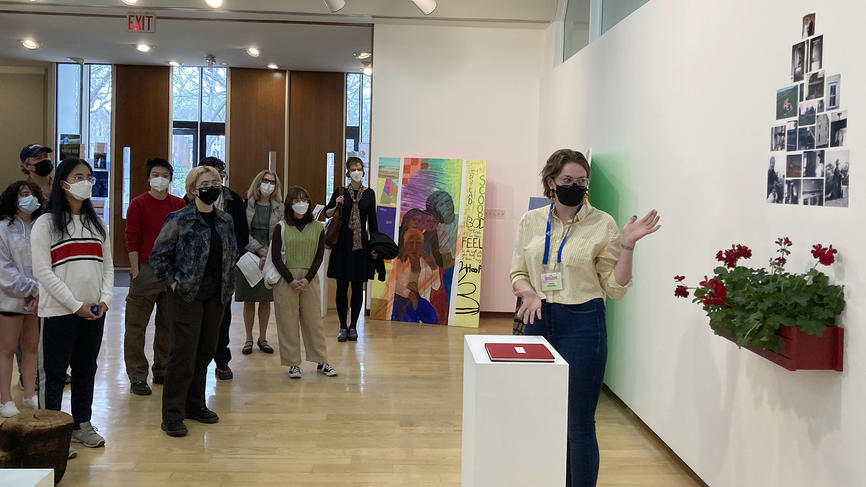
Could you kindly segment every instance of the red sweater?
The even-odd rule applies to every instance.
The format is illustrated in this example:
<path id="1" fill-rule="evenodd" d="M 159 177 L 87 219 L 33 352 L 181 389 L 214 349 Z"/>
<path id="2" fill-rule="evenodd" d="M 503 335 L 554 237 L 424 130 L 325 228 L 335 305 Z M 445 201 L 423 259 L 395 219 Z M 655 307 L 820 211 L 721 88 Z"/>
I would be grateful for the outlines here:
<path id="1" fill-rule="evenodd" d="M 149 257 L 155 241 L 161 229 L 166 216 L 170 213 L 184 208 L 186 204 L 183 199 L 170 194 L 163 200 L 157 199 L 147 192 L 131 200 L 127 210 L 126 229 L 127 252 L 139 252 L 139 263 L 144 264 L 149 263 Z"/>

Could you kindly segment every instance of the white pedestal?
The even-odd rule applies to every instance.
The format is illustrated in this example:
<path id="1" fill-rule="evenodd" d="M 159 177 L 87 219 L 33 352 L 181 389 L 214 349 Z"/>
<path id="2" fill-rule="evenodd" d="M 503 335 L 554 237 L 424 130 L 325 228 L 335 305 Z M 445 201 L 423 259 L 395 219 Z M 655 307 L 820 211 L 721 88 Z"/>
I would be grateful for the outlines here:
<path id="1" fill-rule="evenodd" d="M 462 465 L 462 487 L 559 487 L 565 485 L 567 419 L 568 365 L 543 337 L 529 336 L 510 336 L 466 335 L 465 339 L 464 356 Z M 544 343 L 555 357 L 554 363 L 491 362 L 483 345 L 488 342 Z"/>
<path id="2" fill-rule="evenodd" d="M 0 487 L 54 487 L 54 474 L 53 469 L 4 469 L 0 471 Z"/>

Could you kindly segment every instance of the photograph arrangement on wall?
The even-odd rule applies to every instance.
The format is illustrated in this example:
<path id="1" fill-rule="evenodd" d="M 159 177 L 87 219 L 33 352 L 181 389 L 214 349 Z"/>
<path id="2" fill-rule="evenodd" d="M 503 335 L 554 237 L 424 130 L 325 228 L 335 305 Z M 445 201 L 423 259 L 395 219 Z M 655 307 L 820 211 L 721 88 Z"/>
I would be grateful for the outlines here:
<path id="1" fill-rule="evenodd" d="M 768 203 L 795 205 L 849 207 L 849 186 L 850 152 L 847 146 L 847 125 L 848 113 L 841 103 L 841 73 L 825 74 L 824 57 L 825 48 L 824 35 L 819 35 L 816 26 L 816 12 L 802 16 L 800 39 L 792 45 L 790 81 L 795 84 L 776 89 L 776 116 L 770 127 L 770 153 L 767 176 L 766 198 Z"/>
<path id="2" fill-rule="evenodd" d="M 482 242 L 486 172 L 486 161 L 480 160 L 381 157 L 377 182 L 379 230 L 394 239 L 399 249 L 398 257 L 385 263 L 386 275 L 384 282 L 372 281 L 370 288 L 371 317 L 375 319 L 416 323 L 478 327 L 480 305 Z"/>

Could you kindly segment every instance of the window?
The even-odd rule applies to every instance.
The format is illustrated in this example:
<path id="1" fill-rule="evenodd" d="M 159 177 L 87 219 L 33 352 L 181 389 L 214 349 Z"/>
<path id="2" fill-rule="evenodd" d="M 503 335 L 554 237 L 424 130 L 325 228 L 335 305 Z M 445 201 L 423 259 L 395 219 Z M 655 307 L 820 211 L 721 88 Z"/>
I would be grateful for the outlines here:
<path id="1" fill-rule="evenodd" d="M 112 84 L 112 66 L 106 65 L 57 64 L 56 157 L 58 161 L 71 157 L 83 158 L 93 166 L 94 187 L 91 200 L 98 214 L 109 224 L 109 193 L 111 150 Z"/>
<path id="2" fill-rule="evenodd" d="M 568 0 L 563 25 L 563 61 L 575 54 L 593 40 L 601 36 L 615 25 L 647 2 L 649 0 Z"/>
<path id="3" fill-rule="evenodd" d="M 346 114 L 345 141 L 347 157 L 351 155 L 355 155 L 364 161 L 366 171 L 363 184 L 368 185 L 370 137 L 371 103 L 371 76 L 356 73 L 346 73 Z"/>
<path id="4" fill-rule="evenodd" d="M 226 152 L 225 131 L 227 96 L 227 68 L 175 67 L 172 71 L 172 115 L 173 121 L 171 145 L 171 153 L 174 176 L 172 184 L 172 193 L 182 197 L 185 193 L 185 178 L 190 169 L 201 159 L 209 156 L 218 157 L 226 162 Z"/>

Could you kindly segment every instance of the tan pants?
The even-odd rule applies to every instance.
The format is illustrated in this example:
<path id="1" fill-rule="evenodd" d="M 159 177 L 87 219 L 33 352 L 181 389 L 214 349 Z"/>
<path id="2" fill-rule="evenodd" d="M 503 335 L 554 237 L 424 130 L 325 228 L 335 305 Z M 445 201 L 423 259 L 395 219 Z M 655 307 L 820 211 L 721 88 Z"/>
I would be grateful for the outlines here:
<path id="1" fill-rule="evenodd" d="M 317 275 L 308 285 L 305 291 L 298 293 L 282 278 L 273 289 L 276 320 L 281 364 L 285 366 L 292 366 L 301 364 L 299 328 L 302 335 L 306 353 L 306 361 L 321 363 L 327 362 L 323 320 L 321 316 L 321 298 L 319 280 Z M 291 269 L 290 271 L 296 279 L 303 279 L 309 269 Z"/>

